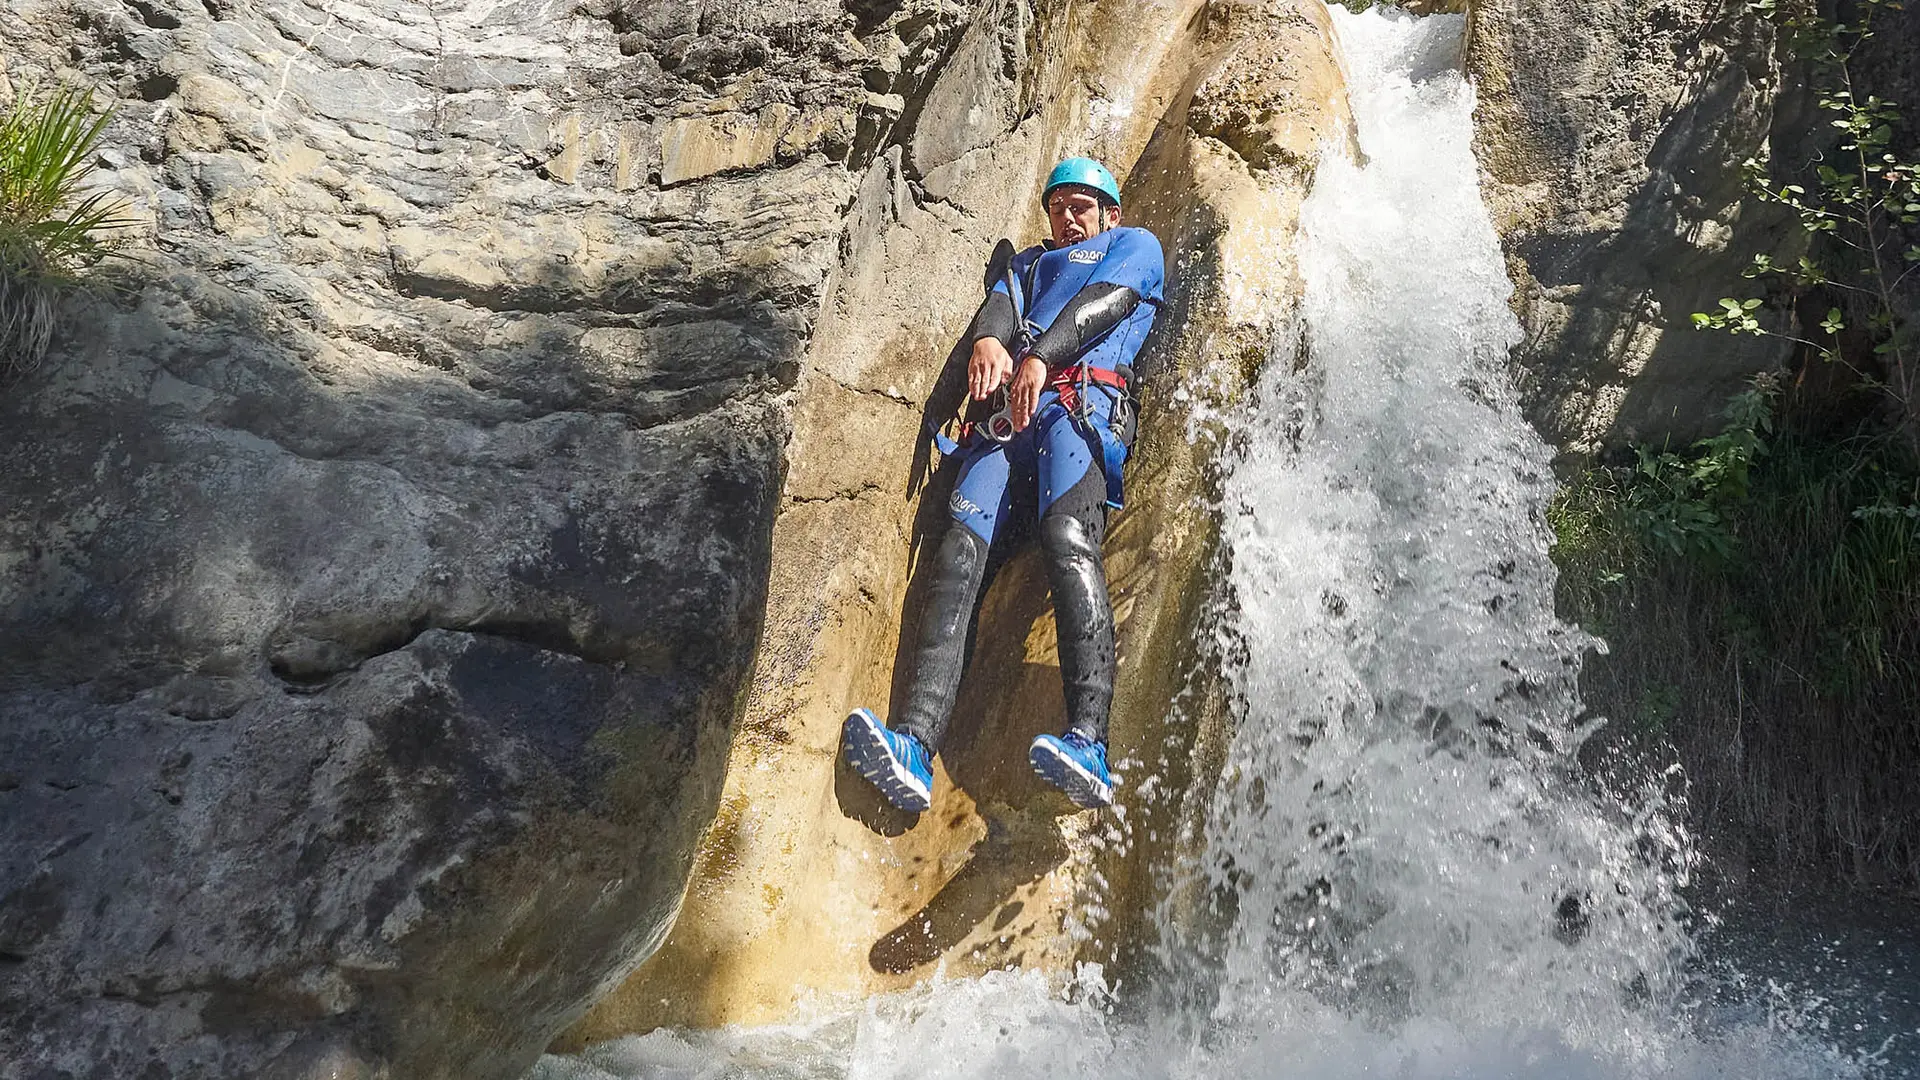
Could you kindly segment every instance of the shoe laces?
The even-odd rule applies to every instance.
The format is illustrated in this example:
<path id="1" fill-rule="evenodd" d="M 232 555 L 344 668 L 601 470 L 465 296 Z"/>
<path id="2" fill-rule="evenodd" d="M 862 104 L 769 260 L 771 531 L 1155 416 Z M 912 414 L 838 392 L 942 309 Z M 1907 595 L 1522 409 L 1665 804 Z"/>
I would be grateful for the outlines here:
<path id="1" fill-rule="evenodd" d="M 1095 755 L 1103 764 L 1105 759 L 1105 748 L 1103 744 L 1091 741 L 1079 733 L 1071 731 L 1062 736 L 1062 742 L 1078 753 Z"/>

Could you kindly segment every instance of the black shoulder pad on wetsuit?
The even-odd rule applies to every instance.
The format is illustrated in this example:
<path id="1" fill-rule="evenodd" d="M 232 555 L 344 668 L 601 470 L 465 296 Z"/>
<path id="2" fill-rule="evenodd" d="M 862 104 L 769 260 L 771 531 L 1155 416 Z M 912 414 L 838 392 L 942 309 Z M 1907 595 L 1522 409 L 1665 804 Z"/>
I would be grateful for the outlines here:
<path id="1" fill-rule="evenodd" d="M 1003 346 L 1011 348 L 1018 335 L 1018 322 L 1011 297 L 1003 292 L 989 292 L 977 312 L 968 332 L 968 341 L 976 341 L 990 337 L 999 340 Z"/>
<path id="2" fill-rule="evenodd" d="M 1086 285 L 1074 295 L 1047 329 L 1031 347 L 1031 353 L 1039 357 L 1051 367 L 1072 361 L 1083 350 L 1126 318 L 1141 302 L 1140 294 L 1127 286 L 1109 282 L 1100 282 Z"/>

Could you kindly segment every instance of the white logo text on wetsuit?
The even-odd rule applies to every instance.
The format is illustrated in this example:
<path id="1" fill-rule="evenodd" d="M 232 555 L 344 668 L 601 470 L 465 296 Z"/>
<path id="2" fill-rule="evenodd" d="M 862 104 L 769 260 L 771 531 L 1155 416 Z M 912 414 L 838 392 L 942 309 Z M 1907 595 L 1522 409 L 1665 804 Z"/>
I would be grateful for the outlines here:
<path id="1" fill-rule="evenodd" d="M 1073 250 L 1068 253 L 1068 261 L 1077 264 L 1089 264 L 1096 263 L 1102 260 L 1105 253 L 1098 250 L 1081 248 Z"/>

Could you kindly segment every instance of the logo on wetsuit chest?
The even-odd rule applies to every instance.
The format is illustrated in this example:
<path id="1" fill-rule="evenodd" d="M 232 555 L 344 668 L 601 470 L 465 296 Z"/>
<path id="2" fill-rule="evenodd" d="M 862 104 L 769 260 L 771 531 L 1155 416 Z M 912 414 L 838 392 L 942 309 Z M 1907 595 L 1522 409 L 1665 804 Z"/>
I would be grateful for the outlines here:
<path id="1" fill-rule="evenodd" d="M 1101 261 L 1104 257 L 1105 252 L 1093 249 L 1076 249 L 1068 252 L 1068 261 L 1077 264 L 1092 264 Z"/>

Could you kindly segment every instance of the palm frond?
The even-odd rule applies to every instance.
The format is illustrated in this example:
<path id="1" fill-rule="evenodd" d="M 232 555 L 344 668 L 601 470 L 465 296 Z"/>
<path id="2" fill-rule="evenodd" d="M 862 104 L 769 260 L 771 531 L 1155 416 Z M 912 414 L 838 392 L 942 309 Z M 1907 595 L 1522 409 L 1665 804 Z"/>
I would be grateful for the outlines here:
<path id="1" fill-rule="evenodd" d="M 91 92 L 64 87 L 42 97 L 31 87 L 17 96 L 14 108 L 0 119 L 0 376 L 36 367 L 52 343 L 60 293 L 79 282 L 78 272 L 114 252 L 116 232 L 134 224 L 121 198 L 109 192 L 85 189 L 94 168 L 91 157 L 112 115 L 93 112 Z"/>

